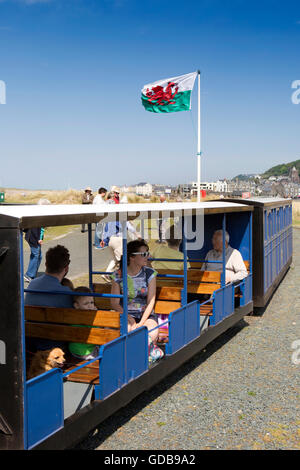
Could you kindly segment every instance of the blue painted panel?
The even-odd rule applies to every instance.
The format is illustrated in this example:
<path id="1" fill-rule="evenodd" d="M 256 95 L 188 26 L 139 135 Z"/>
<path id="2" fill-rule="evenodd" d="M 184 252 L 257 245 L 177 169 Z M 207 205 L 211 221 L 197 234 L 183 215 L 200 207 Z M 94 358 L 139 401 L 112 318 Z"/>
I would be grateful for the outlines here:
<path id="1" fill-rule="evenodd" d="M 244 260 L 250 260 L 249 245 L 250 247 L 250 229 L 249 225 L 250 217 L 250 213 L 246 212 L 240 212 L 236 213 L 232 213 L 226 214 L 226 229 L 230 237 L 230 245 L 240 251 Z M 222 228 L 223 213 L 219 214 L 204 215 L 204 243 L 201 250 L 188 250 L 188 258 L 195 259 L 204 259 L 208 251 L 212 249 L 212 245 L 211 241 L 214 231 Z M 194 224 L 192 229 L 195 229 Z"/>
<path id="2" fill-rule="evenodd" d="M 186 306 L 185 311 L 185 342 L 186 344 L 190 342 L 200 335 L 200 306 L 199 302 L 195 301 Z"/>
<path id="3" fill-rule="evenodd" d="M 166 355 L 172 354 L 176 351 L 183 347 L 185 343 L 184 337 L 185 319 L 185 310 L 186 306 L 176 310 L 169 315 L 169 341 L 166 345 Z"/>
<path id="4" fill-rule="evenodd" d="M 268 237 L 267 222 L 267 212 L 265 209 L 264 214 L 264 240 L 267 241 Z"/>
<path id="5" fill-rule="evenodd" d="M 101 356 L 99 368 L 99 386 L 95 386 L 96 399 L 103 399 L 122 387 L 126 382 L 126 336 L 122 336 L 102 346 L 100 350 L 100 356 Z"/>
<path id="6" fill-rule="evenodd" d="M 166 346 L 166 354 L 168 355 L 172 354 L 187 344 L 192 341 L 200 335 L 200 305 L 198 301 L 195 301 L 173 312 L 169 316 L 169 341 Z"/>
<path id="7" fill-rule="evenodd" d="M 127 374 L 127 382 L 137 377 L 147 370 L 148 370 L 148 329 L 145 327 L 141 327 L 141 328 L 134 330 L 128 334 L 126 342 Z"/>
<path id="8" fill-rule="evenodd" d="M 29 449 L 45 439 L 63 427 L 64 421 L 63 398 L 63 382 L 61 369 L 54 369 L 28 381 L 26 385 L 27 405 L 27 448 Z"/>
<path id="9" fill-rule="evenodd" d="M 214 292 L 213 312 L 213 316 L 211 318 L 210 324 L 215 325 L 234 312 L 234 284 L 229 284 L 222 288 L 221 288 Z"/>
<path id="10" fill-rule="evenodd" d="M 224 290 L 223 288 L 224 302 L 224 313 L 223 318 L 224 318 L 230 315 L 234 312 L 234 285 L 232 284 L 227 285 L 229 286 L 225 286 Z"/>
<path id="11" fill-rule="evenodd" d="M 210 320 L 210 324 L 212 325 L 216 325 L 218 323 L 222 320 L 223 308 L 223 288 L 219 289 L 214 292 L 213 309 L 213 314 Z"/>
<path id="12" fill-rule="evenodd" d="M 248 304 L 252 299 L 252 274 L 249 274 L 243 281 L 244 285 L 243 290 L 243 295 L 241 299 L 240 305 L 243 306 Z"/>

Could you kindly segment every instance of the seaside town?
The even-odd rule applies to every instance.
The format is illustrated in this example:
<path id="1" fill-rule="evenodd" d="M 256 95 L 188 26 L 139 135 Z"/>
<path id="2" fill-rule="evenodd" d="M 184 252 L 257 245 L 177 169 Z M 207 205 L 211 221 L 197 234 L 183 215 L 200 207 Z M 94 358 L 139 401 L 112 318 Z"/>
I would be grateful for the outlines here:
<path id="1" fill-rule="evenodd" d="M 244 175 L 240 175 L 230 180 L 224 179 L 211 182 L 200 182 L 200 188 L 203 196 L 210 195 L 218 195 L 248 198 L 252 196 L 295 198 L 300 197 L 300 179 L 298 171 L 294 165 L 285 176 L 272 176 L 266 177 L 258 174 Z M 147 182 L 142 182 L 135 185 L 126 186 L 126 184 L 120 188 L 121 193 L 125 195 L 133 195 L 142 196 L 145 198 L 149 198 L 163 194 L 167 195 L 172 198 L 177 198 L 188 199 L 197 195 L 197 182 L 183 183 L 176 186 L 161 185 Z"/>

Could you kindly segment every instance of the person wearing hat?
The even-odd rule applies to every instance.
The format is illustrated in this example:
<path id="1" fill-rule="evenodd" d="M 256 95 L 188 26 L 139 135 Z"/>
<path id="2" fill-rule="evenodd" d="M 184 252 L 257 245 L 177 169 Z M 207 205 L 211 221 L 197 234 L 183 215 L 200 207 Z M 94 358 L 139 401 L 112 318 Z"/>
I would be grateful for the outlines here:
<path id="1" fill-rule="evenodd" d="M 92 189 L 88 186 L 89 187 L 86 187 L 82 196 L 82 204 L 92 204 L 94 199 L 94 197 L 92 193 Z M 81 232 L 85 232 L 85 224 L 82 224 L 82 227 Z"/>
<path id="2" fill-rule="evenodd" d="M 113 186 L 111 189 L 111 190 L 114 194 L 113 198 L 115 203 L 115 204 L 119 204 L 120 202 L 120 188 L 116 186 Z"/>

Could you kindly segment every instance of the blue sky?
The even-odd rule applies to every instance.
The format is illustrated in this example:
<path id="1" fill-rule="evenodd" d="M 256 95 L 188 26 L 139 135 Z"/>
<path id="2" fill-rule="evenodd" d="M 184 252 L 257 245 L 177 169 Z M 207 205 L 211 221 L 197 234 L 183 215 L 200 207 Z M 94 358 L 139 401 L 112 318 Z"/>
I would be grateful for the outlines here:
<path id="1" fill-rule="evenodd" d="M 292 82 L 300 79 L 299 47 L 300 41 L 300 3 L 295 1 L 198 0 L 185 2 L 156 0 L 0 0 L 0 79 L 6 83 L 6 105 L 0 104 L 0 149 L 1 161 L 0 186 L 12 187 L 55 189 L 93 187 L 130 184 L 142 181 L 176 184 L 196 180 L 196 158 L 197 88 L 193 93 L 192 111 L 162 115 L 145 112 L 140 101 L 140 92 L 143 84 L 201 69 L 201 97 L 202 181 L 209 181 L 244 173 L 262 172 L 275 164 L 300 159 L 299 125 L 300 121 L 300 106 L 292 103 Z"/>

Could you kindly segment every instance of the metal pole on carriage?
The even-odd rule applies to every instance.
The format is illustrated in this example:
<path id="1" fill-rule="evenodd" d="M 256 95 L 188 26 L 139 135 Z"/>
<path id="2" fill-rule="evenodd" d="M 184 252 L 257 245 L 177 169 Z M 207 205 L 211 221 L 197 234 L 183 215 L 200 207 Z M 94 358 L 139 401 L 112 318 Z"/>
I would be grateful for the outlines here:
<path id="1" fill-rule="evenodd" d="M 201 202 L 200 182 L 201 180 L 201 142 L 200 121 L 200 70 L 198 70 L 198 130 L 197 151 L 197 202 Z"/>

